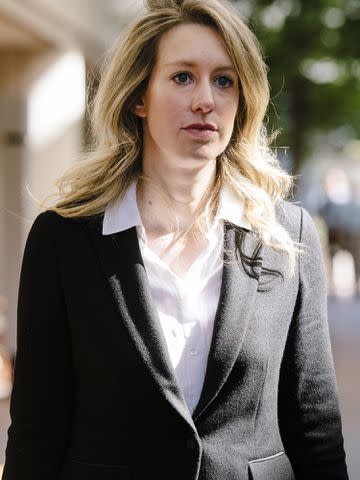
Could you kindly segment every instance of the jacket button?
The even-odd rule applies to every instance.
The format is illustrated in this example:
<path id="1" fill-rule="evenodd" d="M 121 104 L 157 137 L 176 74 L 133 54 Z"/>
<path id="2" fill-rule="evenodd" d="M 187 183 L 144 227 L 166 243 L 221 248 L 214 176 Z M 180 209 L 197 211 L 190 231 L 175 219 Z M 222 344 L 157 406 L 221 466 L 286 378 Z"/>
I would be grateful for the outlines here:
<path id="1" fill-rule="evenodd" d="M 196 447 L 196 441 L 193 439 L 188 439 L 187 442 L 187 448 L 190 449 L 195 449 Z"/>

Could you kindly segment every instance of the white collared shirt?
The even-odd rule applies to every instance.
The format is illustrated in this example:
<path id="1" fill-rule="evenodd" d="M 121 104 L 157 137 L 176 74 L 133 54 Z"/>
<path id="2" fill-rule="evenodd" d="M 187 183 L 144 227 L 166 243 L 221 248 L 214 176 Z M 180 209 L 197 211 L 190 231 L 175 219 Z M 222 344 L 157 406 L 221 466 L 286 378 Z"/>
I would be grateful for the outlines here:
<path id="1" fill-rule="evenodd" d="M 153 301 L 156 308 L 174 371 L 190 412 L 194 411 L 202 390 L 212 335 L 215 316 L 220 294 L 223 265 L 223 221 L 227 220 L 237 225 L 250 229 L 249 225 L 243 217 L 243 205 L 226 186 L 221 190 L 219 205 L 213 226 L 207 237 L 209 242 L 207 247 L 196 259 L 183 278 L 179 278 L 167 266 L 148 246 L 145 230 L 139 212 L 136 199 L 136 181 L 130 185 L 123 199 L 107 206 L 104 216 L 102 234 L 107 235 L 119 232 L 136 226 L 140 249 L 149 281 Z"/>

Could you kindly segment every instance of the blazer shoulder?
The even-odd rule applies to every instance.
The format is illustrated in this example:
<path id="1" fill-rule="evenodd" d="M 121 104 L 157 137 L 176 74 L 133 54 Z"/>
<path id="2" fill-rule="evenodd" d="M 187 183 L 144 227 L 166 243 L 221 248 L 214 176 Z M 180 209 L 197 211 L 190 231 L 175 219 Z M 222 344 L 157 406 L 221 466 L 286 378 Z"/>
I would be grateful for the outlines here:
<path id="1" fill-rule="evenodd" d="M 310 213 L 305 207 L 290 201 L 282 200 L 275 205 L 275 210 L 277 219 L 286 229 L 290 233 L 291 237 L 297 241 L 311 244 L 315 243 L 319 243 L 319 235 L 314 221 Z"/>
<path id="2" fill-rule="evenodd" d="M 47 210 L 38 214 L 33 223 L 32 228 L 38 230 L 48 230 L 57 231 L 69 228 L 76 228 L 80 226 L 89 225 L 98 226 L 101 221 L 102 216 L 78 217 L 65 217 L 59 214 L 53 210 Z"/>
<path id="3" fill-rule="evenodd" d="M 277 220 L 288 232 L 294 240 L 299 241 L 301 234 L 303 217 L 303 213 L 304 207 L 301 206 L 293 202 L 286 200 L 279 200 L 275 205 L 275 212 Z"/>
<path id="4" fill-rule="evenodd" d="M 44 258 L 51 258 L 55 255 L 59 255 L 66 259 L 70 252 L 86 251 L 86 246 L 89 240 L 89 235 L 87 223 L 95 223 L 101 229 L 101 222 L 95 222 L 94 218 L 87 217 L 87 219 L 80 217 L 64 217 L 52 210 L 47 210 L 38 214 L 33 223 L 29 231 L 25 242 L 24 251 L 24 257 L 44 260 Z"/>

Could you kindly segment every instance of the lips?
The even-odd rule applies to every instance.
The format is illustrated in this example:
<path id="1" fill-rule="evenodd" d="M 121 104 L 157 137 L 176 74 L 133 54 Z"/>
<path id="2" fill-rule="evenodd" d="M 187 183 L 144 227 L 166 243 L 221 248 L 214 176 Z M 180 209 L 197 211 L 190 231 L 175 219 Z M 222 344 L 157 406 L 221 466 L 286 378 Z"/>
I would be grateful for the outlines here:
<path id="1" fill-rule="evenodd" d="M 185 129 L 206 130 L 216 131 L 217 129 L 215 125 L 206 123 L 205 124 L 199 123 L 194 123 L 196 124 L 191 124 L 185 127 Z"/>
<path id="2" fill-rule="evenodd" d="M 192 138 L 197 139 L 203 141 L 207 141 L 213 139 L 213 138 L 217 133 L 217 131 L 212 128 L 208 128 L 208 126 L 202 125 L 200 127 L 198 126 L 192 127 L 194 126 L 190 126 L 184 129 L 188 135 L 190 135 Z"/>

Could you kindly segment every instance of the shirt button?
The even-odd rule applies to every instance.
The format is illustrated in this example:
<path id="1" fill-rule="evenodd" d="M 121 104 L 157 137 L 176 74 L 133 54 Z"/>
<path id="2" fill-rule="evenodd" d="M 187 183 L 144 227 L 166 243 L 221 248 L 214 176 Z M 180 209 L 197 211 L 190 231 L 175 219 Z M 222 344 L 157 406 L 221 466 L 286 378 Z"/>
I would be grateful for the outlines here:
<path id="1" fill-rule="evenodd" d="M 193 357 L 194 356 L 197 355 L 198 351 L 196 348 L 191 348 L 190 353 Z"/>

